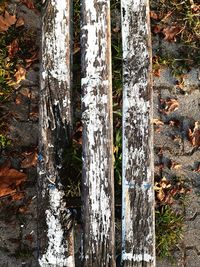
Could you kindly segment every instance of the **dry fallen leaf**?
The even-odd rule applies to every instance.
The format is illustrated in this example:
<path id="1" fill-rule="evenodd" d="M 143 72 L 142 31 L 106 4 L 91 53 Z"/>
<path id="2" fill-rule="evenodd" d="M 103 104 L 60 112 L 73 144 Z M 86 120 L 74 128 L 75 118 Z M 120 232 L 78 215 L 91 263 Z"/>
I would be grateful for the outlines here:
<path id="1" fill-rule="evenodd" d="M 25 59 L 25 60 L 27 64 L 26 63 L 26 68 L 29 68 L 32 64 L 34 61 L 38 60 L 38 52 L 34 52 L 31 57 L 32 58 L 29 58 Z"/>
<path id="2" fill-rule="evenodd" d="M 183 28 L 182 28 L 178 26 L 169 26 L 165 28 L 162 31 L 165 36 L 165 38 L 163 38 L 169 42 L 173 42 L 174 41 L 175 43 L 176 39 L 175 37 L 181 32 L 182 32 Z"/>
<path id="3" fill-rule="evenodd" d="M 162 128 L 161 126 L 165 125 L 163 124 L 165 123 L 158 119 L 153 119 L 153 123 L 155 126 L 155 132 L 160 133 Z"/>
<path id="4" fill-rule="evenodd" d="M 189 140 L 194 147 L 199 147 L 200 145 L 200 122 L 196 121 L 198 122 L 195 122 L 195 126 L 193 132 L 190 128 L 188 134 Z"/>
<path id="5" fill-rule="evenodd" d="M 163 29 L 163 27 L 159 25 L 155 25 L 153 28 L 153 33 L 158 34 L 156 33 L 161 33 Z"/>
<path id="6" fill-rule="evenodd" d="M 6 11 L 5 10 L 4 16 L 0 15 L 0 32 L 3 32 L 8 30 L 8 28 L 14 24 L 15 24 L 16 20 L 17 20 L 15 15 L 11 15 Z"/>
<path id="7" fill-rule="evenodd" d="M 22 0 L 20 1 L 30 9 L 34 9 L 35 8 L 33 0 Z"/>
<path id="8" fill-rule="evenodd" d="M 161 69 L 159 68 L 157 68 L 153 70 L 153 75 L 157 77 L 160 77 L 161 73 Z"/>
<path id="9" fill-rule="evenodd" d="M 179 106 L 179 102 L 175 99 L 168 99 L 166 100 L 162 99 L 161 102 L 161 104 L 165 104 L 165 109 L 162 109 L 159 111 L 165 114 L 169 114 L 169 113 L 177 110 Z"/>
<path id="10" fill-rule="evenodd" d="M 192 13 L 197 14 L 200 12 L 200 4 L 192 4 L 191 7 Z"/>
<path id="11" fill-rule="evenodd" d="M 0 167 L 0 197 L 10 195 L 17 192 L 17 188 L 21 183 L 25 182 L 27 178 L 26 174 L 19 171 L 15 169 L 10 168 L 10 163 L 8 160 L 4 165 Z"/>
<path id="12" fill-rule="evenodd" d="M 1 13 L 5 12 L 5 10 L 8 4 L 7 1 L 1 1 L 0 4 L 0 11 Z"/>
<path id="13" fill-rule="evenodd" d="M 160 13 L 159 12 L 151 11 L 150 12 L 150 18 L 157 20 L 161 18 Z"/>
<path id="14" fill-rule="evenodd" d="M 182 168 L 182 165 L 176 162 L 172 162 L 171 170 L 172 169 L 178 170 Z"/>
<path id="15" fill-rule="evenodd" d="M 164 125 L 164 122 L 159 119 L 153 119 L 153 123 L 158 126 Z"/>
<path id="16" fill-rule="evenodd" d="M 17 27 L 23 26 L 24 24 L 25 23 L 23 18 L 21 17 L 19 17 L 15 25 Z"/>
<path id="17" fill-rule="evenodd" d="M 18 70 L 17 71 L 14 75 L 14 76 L 16 80 L 17 85 L 19 83 L 23 80 L 25 79 L 26 72 L 26 68 L 25 70 L 22 66 L 18 66 Z"/>
<path id="18" fill-rule="evenodd" d="M 18 39 L 14 39 L 10 44 L 10 45 L 7 46 L 8 50 L 8 54 L 9 58 L 13 58 L 18 51 L 19 49 L 19 44 Z"/>
<path id="19" fill-rule="evenodd" d="M 180 125 L 180 121 L 176 119 L 172 120 L 169 121 L 169 126 L 172 127 L 179 127 Z"/>
<path id="20" fill-rule="evenodd" d="M 38 155 L 36 151 L 29 153 L 24 153 L 25 159 L 23 160 L 21 164 L 21 168 L 25 168 L 24 169 L 26 168 L 35 167 L 37 164 Z"/>

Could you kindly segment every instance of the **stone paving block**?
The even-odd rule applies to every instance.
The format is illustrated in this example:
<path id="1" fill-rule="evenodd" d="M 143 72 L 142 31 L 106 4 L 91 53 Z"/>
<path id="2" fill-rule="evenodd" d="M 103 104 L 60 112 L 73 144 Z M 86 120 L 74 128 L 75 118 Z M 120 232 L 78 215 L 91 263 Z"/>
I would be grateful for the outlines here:
<path id="1" fill-rule="evenodd" d="M 200 265 L 200 255 L 198 255 L 198 254 L 195 250 L 191 249 L 192 250 L 187 250 L 186 253 L 185 261 L 185 265 L 182 266 L 184 267 L 199 267 Z"/>
<path id="2" fill-rule="evenodd" d="M 200 87 L 200 69 L 197 69 L 193 68 L 186 76 L 184 83 L 184 87 L 183 90 L 185 91 L 189 91 Z"/>
<path id="3" fill-rule="evenodd" d="M 18 146 L 25 147 L 36 146 L 38 142 L 38 126 L 36 123 L 30 122 L 20 122 L 17 120 L 13 118 L 11 123 L 10 124 L 10 131 L 8 135 L 9 138 L 19 144 L 18 145 Z"/>
<path id="4" fill-rule="evenodd" d="M 175 86 L 176 82 L 176 79 L 173 77 L 169 68 L 161 68 L 161 70 L 160 77 L 158 77 L 154 76 L 153 79 L 153 83 L 155 87 L 164 88 L 170 88 L 174 86 Z"/>
<path id="5" fill-rule="evenodd" d="M 186 249 L 191 247 L 196 247 L 197 251 L 199 251 L 200 254 L 200 229 L 198 229 L 198 224 L 197 224 L 196 225 L 196 229 L 194 229 L 188 228 L 184 233 L 184 242 Z M 199 218 L 197 218 L 197 223 L 198 223 L 199 222 Z M 194 227 L 194 222 L 193 225 Z"/>

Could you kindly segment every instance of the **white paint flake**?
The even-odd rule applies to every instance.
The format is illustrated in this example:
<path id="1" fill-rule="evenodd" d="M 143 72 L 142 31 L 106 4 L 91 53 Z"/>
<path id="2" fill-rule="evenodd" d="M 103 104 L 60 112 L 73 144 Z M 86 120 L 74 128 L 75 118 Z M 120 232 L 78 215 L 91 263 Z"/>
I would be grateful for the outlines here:
<path id="1" fill-rule="evenodd" d="M 55 166 L 54 157 L 54 147 L 55 143 L 52 137 L 53 131 L 58 128 L 60 121 L 55 119 L 60 115 L 64 126 L 71 124 L 71 99 L 70 88 L 71 84 L 70 61 L 71 52 L 70 47 L 70 5 L 71 0 L 49 0 L 43 16 L 42 29 L 42 62 L 40 86 L 41 86 L 40 111 L 40 149 L 41 149 L 39 173 L 40 178 L 39 181 L 43 187 L 42 196 L 44 199 L 49 201 L 45 216 L 47 228 L 47 239 L 46 250 L 39 260 L 40 267 L 74 267 L 75 263 L 74 264 L 73 246 L 64 232 L 64 216 L 70 215 L 70 211 L 66 209 L 66 205 L 64 199 L 64 191 L 62 187 L 58 182 L 59 178 L 58 171 L 62 165 Z M 63 147 L 61 147 L 56 156 L 60 159 L 63 151 Z"/>
<path id="2" fill-rule="evenodd" d="M 66 46 L 69 46 L 69 37 L 70 39 L 69 32 L 70 32 L 69 25 L 69 6 L 68 1 L 64 0 L 51 0 L 51 4 L 55 9 L 56 14 L 52 23 L 51 21 L 51 28 L 43 36 L 42 43 L 45 43 L 43 54 L 47 57 L 51 58 L 51 67 L 48 72 L 56 79 L 61 82 L 64 81 L 69 81 L 70 74 L 69 71 L 69 56 Z M 42 73 L 43 77 L 46 77 L 47 74 L 45 70 Z"/>
<path id="3" fill-rule="evenodd" d="M 56 188 L 52 189 L 49 189 L 49 208 L 46 212 L 46 223 L 48 228 L 47 231 L 48 242 L 48 246 L 46 251 L 39 260 L 39 263 L 41 267 L 45 267 L 53 265 L 53 266 L 60 267 L 66 266 L 67 267 L 73 267 L 74 265 L 74 260 L 72 256 L 66 257 L 66 252 L 67 250 L 65 238 L 62 226 L 60 222 L 61 215 L 63 211 L 68 212 L 65 208 L 64 199 L 63 201 L 64 193 L 62 190 L 59 190 Z"/>
<path id="4" fill-rule="evenodd" d="M 127 253 L 123 252 L 122 255 L 122 259 L 123 261 L 127 260 L 131 261 L 140 262 L 144 261 L 145 262 L 149 262 L 153 261 L 153 259 L 151 255 L 146 253 L 137 255 L 132 255 L 131 253 Z"/>
<path id="5" fill-rule="evenodd" d="M 154 200 L 153 181 L 153 155 L 148 154 L 152 145 L 152 135 L 150 121 L 152 113 L 151 99 L 144 98 L 144 93 L 148 88 L 148 71 L 149 53 L 146 39 L 149 32 L 149 28 L 146 19 L 144 24 L 144 6 L 148 15 L 148 0 L 121 0 L 122 29 L 122 34 L 123 56 L 124 65 L 123 70 L 124 81 L 123 92 L 123 138 L 122 185 L 123 189 L 122 196 L 122 260 L 141 262 L 152 262 L 151 266 L 155 266 L 154 229 L 154 225 L 153 204 Z M 142 205 L 149 205 L 151 212 L 149 219 L 145 217 L 137 218 L 137 210 L 146 210 L 142 207 L 133 207 L 131 203 L 131 190 L 134 189 L 134 194 L 135 203 Z M 144 225 L 144 219 L 147 223 L 146 236 L 142 236 L 141 224 Z M 132 222 L 138 220 L 138 232 L 137 234 L 133 227 L 137 226 Z M 138 233 L 141 235 L 139 242 L 135 243 L 138 238 Z M 140 145 L 133 141 L 135 137 L 138 141 Z M 133 246 L 126 247 L 127 242 Z M 151 159 L 147 162 L 148 156 Z"/>
<path id="6" fill-rule="evenodd" d="M 109 110 L 112 106 L 111 99 L 111 92 L 109 92 L 111 85 L 111 71 L 110 56 L 108 44 L 109 44 L 108 27 L 106 17 L 109 7 L 109 1 L 101 0 L 96 1 L 86 0 L 84 2 L 84 11 L 86 16 L 90 22 L 82 27 L 82 40 L 86 39 L 84 61 L 87 66 L 85 76 L 81 82 L 82 88 L 84 88 L 84 96 L 82 99 L 82 103 L 84 110 L 82 117 L 85 134 L 87 134 L 87 143 L 85 149 L 87 156 L 83 160 L 83 166 L 86 170 L 86 179 L 85 186 L 88 187 L 89 192 L 88 193 L 89 203 L 91 203 L 90 222 L 90 235 L 94 241 L 91 245 L 94 254 L 99 248 L 93 247 L 96 242 L 104 244 L 106 238 L 110 236 L 111 224 L 112 224 L 111 215 L 113 196 L 107 195 L 106 190 L 112 181 L 110 181 L 112 175 L 109 169 L 112 165 L 108 166 L 109 162 L 108 158 L 113 156 L 104 153 L 110 153 L 103 150 L 108 147 L 112 139 L 112 132 L 108 131 L 108 127 L 112 127 L 110 117 Z M 97 14 L 96 9 L 99 5 L 103 9 Z M 107 73 L 108 79 L 105 79 L 101 73 Z M 85 260 L 92 256 L 92 255 L 84 254 Z M 112 255 L 106 255 L 108 261 Z M 88 155 L 89 157 L 89 165 L 88 162 Z M 113 242 L 113 240 L 108 241 Z"/>

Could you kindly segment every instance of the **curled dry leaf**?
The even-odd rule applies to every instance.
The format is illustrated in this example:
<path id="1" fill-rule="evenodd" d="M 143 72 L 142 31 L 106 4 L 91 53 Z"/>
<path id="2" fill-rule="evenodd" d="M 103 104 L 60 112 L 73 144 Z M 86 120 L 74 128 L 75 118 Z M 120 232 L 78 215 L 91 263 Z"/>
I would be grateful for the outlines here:
<path id="1" fill-rule="evenodd" d="M 173 203 L 174 199 L 174 197 L 178 194 L 186 194 L 191 191 L 189 188 L 187 188 L 183 181 L 178 182 L 174 185 L 170 184 L 172 183 L 164 177 L 161 180 L 155 184 L 155 190 L 157 201 L 160 202 L 171 205 Z"/>
<path id="2" fill-rule="evenodd" d="M 150 12 L 150 18 L 157 20 L 159 20 L 161 17 L 159 12 L 151 11 Z"/>
<path id="3" fill-rule="evenodd" d="M 200 4 L 192 4 L 191 7 L 192 13 L 197 14 L 200 12 Z"/>
<path id="4" fill-rule="evenodd" d="M 0 15 L 0 32 L 3 32 L 8 30 L 8 28 L 14 24 L 15 24 L 16 20 L 17 20 L 15 15 L 11 15 L 6 11 L 5 10 L 4 16 Z"/>
<path id="5" fill-rule="evenodd" d="M 153 119 L 153 123 L 158 126 L 164 125 L 164 122 L 159 119 Z"/>
<path id="6" fill-rule="evenodd" d="M 27 178 L 26 174 L 19 171 L 15 169 L 10 168 L 10 162 L 6 162 L 3 166 L 0 167 L 0 197 L 10 195 L 17 192 L 17 188 L 24 182 L 25 182 Z"/>
<path id="7" fill-rule="evenodd" d="M 196 121 L 198 122 L 195 122 L 195 126 L 193 130 L 193 132 L 190 128 L 188 133 L 189 141 L 191 142 L 192 146 L 197 147 L 199 147 L 200 145 L 200 122 Z"/>
<path id="8" fill-rule="evenodd" d="M 36 151 L 29 153 L 24 153 L 25 159 L 23 160 L 21 164 L 21 168 L 25 168 L 24 169 L 26 168 L 35 167 L 37 164 L 38 155 Z"/>
<path id="9" fill-rule="evenodd" d="M 164 124 L 165 123 L 158 119 L 153 119 L 153 123 L 155 126 L 155 132 L 160 133 L 161 131 L 161 129 Z"/>
<path id="10" fill-rule="evenodd" d="M 161 33 L 163 29 L 163 27 L 159 25 L 155 25 L 153 28 L 153 33 L 158 34 L 156 33 Z"/>
<path id="11" fill-rule="evenodd" d="M 161 73 L 161 72 L 160 68 L 157 68 L 153 70 L 153 75 L 157 77 L 160 77 Z"/>
<path id="12" fill-rule="evenodd" d="M 169 121 L 169 126 L 172 127 L 179 127 L 180 125 L 180 121 L 176 119 L 172 120 Z"/>
<path id="13" fill-rule="evenodd" d="M 21 81 L 25 79 L 26 72 L 26 68 L 25 70 L 22 66 L 18 66 L 18 69 L 14 76 L 16 80 L 16 82 L 17 84 L 21 82 Z"/>
<path id="14" fill-rule="evenodd" d="M 182 168 L 182 165 L 176 162 L 172 162 L 172 164 L 171 169 L 178 170 Z"/>
<path id="15" fill-rule="evenodd" d="M 165 28 L 162 31 L 162 32 L 165 36 L 165 38 L 163 38 L 169 42 L 177 41 L 176 40 L 175 36 L 176 37 L 179 33 L 181 33 L 183 30 L 184 29 L 179 26 L 169 26 Z"/>
<path id="16" fill-rule="evenodd" d="M 15 25 L 17 27 L 23 26 L 24 24 L 24 19 L 21 17 L 19 17 Z"/>
<path id="17" fill-rule="evenodd" d="M 34 9 L 35 8 L 33 0 L 22 0 L 20 1 L 30 9 Z"/>
<path id="18" fill-rule="evenodd" d="M 35 61 L 39 59 L 38 56 L 38 52 L 36 51 L 32 54 L 31 58 L 29 58 L 25 59 L 26 63 L 26 68 L 29 68 L 33 63 Z"/>
<path id="19" fill-rule="evenodd" d="M 8 52 L 8 56 L 9 58 L 13 58 L 15 55 L 19 50 L 19 44 L 18 39 L 14 39 L 10 44 L 10 45 L 7 46 Z"/>
<path id="20" fill-rule="evenodd" d="M 179 102 L 175 99 L 166 99 L 168 100 L 161 99 L 161 104 L 165 104 L 165 109 L 162 109 L 159 111 L 165 114 L 169 114 L 169 113 L 177 110 L 179 106 Z"/>

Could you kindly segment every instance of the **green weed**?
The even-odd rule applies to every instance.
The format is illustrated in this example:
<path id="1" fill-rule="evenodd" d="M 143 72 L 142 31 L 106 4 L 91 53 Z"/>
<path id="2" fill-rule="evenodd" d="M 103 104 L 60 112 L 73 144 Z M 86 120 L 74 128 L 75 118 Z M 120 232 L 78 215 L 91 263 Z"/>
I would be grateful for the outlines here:
<path id="1" fill-rule="evenodd" d="M 166 206 L 162 206 L 158 211 L 157 209 L 155 214 L 156 218 L 156 247 L 157 255 L 162 258 L 171 257 L 172 257 L 172 251 L 180 241 L 182 239 L 183 235 L 183 227 L 184 225 L 183 220 L 183 216 L 172 209 L 172 207 L 165 205 Z"/>
<path id="2" fill-rule="evenodd" d="M 10 146 L 11 144 L 11 140 L 8 139 L 5 135 L 1 134 L 0 135 L 0 150 L 4 149 Z"/>

